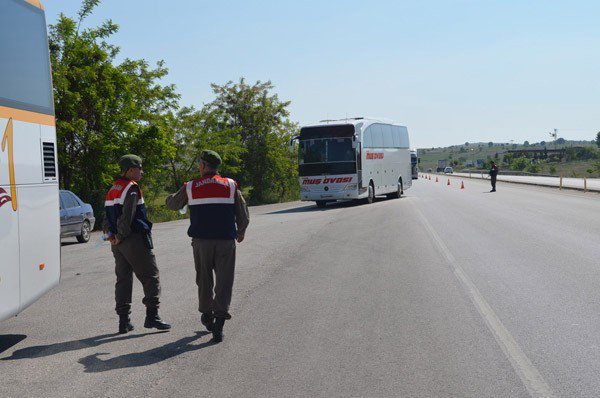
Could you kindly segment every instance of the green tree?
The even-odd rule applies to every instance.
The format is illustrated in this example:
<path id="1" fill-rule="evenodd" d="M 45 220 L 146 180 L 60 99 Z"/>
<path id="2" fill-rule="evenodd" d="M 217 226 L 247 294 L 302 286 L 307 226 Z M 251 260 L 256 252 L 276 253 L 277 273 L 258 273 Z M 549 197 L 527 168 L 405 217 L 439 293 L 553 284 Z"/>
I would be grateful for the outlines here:
<path id="1" fill-rule="evenodd" d="M 151 184 L 160 180 L 162 159 L 173 151 L 166 120 L 171 110 L 177 106 L 178 97 L 173 86 L 162 86 L 159 82 L 168 72 L 161 61 L 151 69 L 146 61 L 126 59 L 119 64 L 115 61 L 120 49 L 106 41 L 119 29 L 110 19 L 97 27 L 82 29 L 82 24 L 101 0 L 84 0 L 76 18 L 70 18 L 61 13 L 56 24 L 49 27 L 49 43 L 53 77 L 59 161 L 60 185 L 65 188 L 75 190 L 83 199 L 91 202 L 98 216 L 102 214 L 102 196 L 118 170 L 115 164 L 121 154 L 135 152 L 144 158 L 146 174 L 143 181 Z"/>
<path id="2" fill-rule="evenodd" d="M 199 155 L 204 148 L 214 150 L 220 154 L 223 160 L 220 170 L 223 175 L 230 176 L 237 178 L 241 172 L 241 156 L 245 151 L 241 143 L 241 137 L 238 129 L 231 129 L 221 121 L 225 118 L 214 112 L 208 112 L 206 108 L 198 111 L 192 107 L 182 107 L 170 121 L 174 150 L 172 156 L 168 159 L 167 164 L 169 179 L 168 186 L 170 190 L 178 189 L 184 181 L 188 181 L 198 176 Z"/>
<path id="3" fill-rule="evenodd" d="M 270 81 L 264 82 L 258 81 L 251 86 L 242 77 L 237 84 L 231 81 L 223 85 L 211 84 L 212 88 L 217 98 L 206 106 L 205 112 L 215 115 L 219 124 L 229 129 L 238 131 L 244 151 L 241 157 L 244 165 L 238 177 L 241 183 L 251 187 L 250 203 L 263 203 L 281 201 L 292 198 L 296 199 L 299 194 L 296 159 L 288 150 L 289 140 L 298 133 L 298 127 L 288 119 L 289 113 L 288 108 L 290 101 L 281 101 L 276 94 L 272 93 L 274 86 Z"/>
<path id="4" fill-rule="evenodd" d="M 599 131 L 596 136 L 596 140 L 595 140 L 597 147 L 599 147 L 600 149 L 600 131 Z"/>
<path id="5" fill-rule="evenodd" d="M 533 162 L 529 162 L 531 163 L 526 167 L 526 171 L 532 173 L 539 173 L 541 170 L 541 165 L 537 163 Z"/>
<path id="6" fill-rule="evenodd" d="M 510 163 L 510 169 L 514 170 L 521 171 L 525 170 L 527 167 L 531 165 L 531 160 L 525 157 L 517 157 L 519 158 L 514 158 Z"/>

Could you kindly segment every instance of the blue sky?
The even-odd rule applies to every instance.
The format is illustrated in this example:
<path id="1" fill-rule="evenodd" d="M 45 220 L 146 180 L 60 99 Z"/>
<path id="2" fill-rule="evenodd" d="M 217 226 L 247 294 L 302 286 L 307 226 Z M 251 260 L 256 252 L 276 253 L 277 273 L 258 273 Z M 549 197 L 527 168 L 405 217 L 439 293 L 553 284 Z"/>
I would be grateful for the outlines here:
<path id="1" fill-rule="evenodd" d="M 548 133 L 557 127 L 559 138 L 592 140 L 600 128 L 600 1 L 474 1 L 336 1 L 305 1 L 103 0 L 86 24 L 93 25 L 110 18 L 121 27 L 111 42 L 120 46 L 123 57 L 164 60 L 171 73 L 165 83 L 174 83 L 182 95 L 182 104 L 199 106 L 213 99 L 209 83 L 221 84 L 244 77 L 250 82 L 272 80 L 279 98 L 290 101 L 291 120 L 307 125 L 321 119 L 357 116 L 387 117 L 408 126 L 413 147 L 443 146 L 468 142 L 513 142 L 552 140 Z M 80 0 L 44 0 L 48 23 L 54 23 L 60 12 L 74 17 L 80 5 Z"/>

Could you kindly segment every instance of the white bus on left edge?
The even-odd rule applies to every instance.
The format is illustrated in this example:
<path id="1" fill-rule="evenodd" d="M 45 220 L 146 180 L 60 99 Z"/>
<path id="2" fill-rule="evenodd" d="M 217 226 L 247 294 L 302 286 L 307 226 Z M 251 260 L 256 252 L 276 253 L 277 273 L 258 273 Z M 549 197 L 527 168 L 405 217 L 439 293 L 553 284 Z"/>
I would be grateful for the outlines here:
<path id="1" fill-rule="evenodd" d="M 0 133 L 0 320 L 4 320 L 18 313 L 37 300 L 46 292 L 58 284 L 60 277 L 60 230 L 55 121 L 49 56 L 45 18 L 43 7 L 39 0 L 0 0 Z"/>

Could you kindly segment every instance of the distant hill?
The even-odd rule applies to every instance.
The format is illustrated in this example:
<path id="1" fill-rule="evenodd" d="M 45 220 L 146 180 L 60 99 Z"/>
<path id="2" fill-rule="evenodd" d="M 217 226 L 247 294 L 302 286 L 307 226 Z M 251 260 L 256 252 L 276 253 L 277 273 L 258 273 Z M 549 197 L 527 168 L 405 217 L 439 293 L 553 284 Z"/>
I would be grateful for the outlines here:
<path id="1" fill-rule="evenodd" d="M 502 163 L 505 153 L 510 150 L 537 149 L 565 149 L 579 147 L 597 148 L 596 141 L 576 140 L 565 140 L 560 138 L 555 141 L 545 142 L 545 141 L 530 143 L 526 141 L 522 144 L 510 143 L 479 142 L 454 145 L 446 147 L 418 148 L 418 155 L 420 159 L 419 168 L 422 171 L 426 171 L 430 168 L 435 171 L 439 160 L 447 160 L 448 165 L 452 164 L 456 168 L 473 168 L 478 160 L 488 161 L 492 159 L 497 159 Z M 557 170 L 561 167 L 554 166 L 553 169 Z M 547 166 L 548 170 L 553 166 Z"/>

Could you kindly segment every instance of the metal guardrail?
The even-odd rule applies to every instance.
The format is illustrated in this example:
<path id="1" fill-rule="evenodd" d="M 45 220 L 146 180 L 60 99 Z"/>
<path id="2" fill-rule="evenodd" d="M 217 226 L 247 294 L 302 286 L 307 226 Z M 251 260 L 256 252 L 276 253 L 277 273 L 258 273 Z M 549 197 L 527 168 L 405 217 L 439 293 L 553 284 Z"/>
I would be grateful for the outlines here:
<path id="1" fill-rule="evenodd" d="M 587 192 L 589 191 L 600 192 L 600 178 L 591 178 L 585 177 L 579 178 L 558 176 L 554 175 L 529 173 L 527 172 L 518 172 L 510 171 L 503 173 L 499 173 L 498 177 L 498 181 L 502 181 L 510 183 L 551 187 L 562 189 L 569 189 Z M 484 179 L 489 178 L 487 170 L 474 170 L 464 169 L 450 174 L 439 172 L 422 173 L 424 174 L 445 175 L 449 177 L 479 178 Z M 529 177 L 547 179 L 544 181 L 525 180 Z M 502 177 L 508 177 L 503 180 Z M 519 180 L 519 177 L 524 178 Z M 517 179 L 512 179 L 512 177 Z"/>
<path id="2" fill-rule="evenodd" d="M 538 177 L 559 177 L 561 176 L 556 174 L 534 173 L 526 172 L 522 171 L 506 170 L 500 170 L 498 174 L 501 175 L 529 176 Z M 463 169 L 459 171 L 454 172 L 464 173 L 481 174 L 488 175 L 488 170 L 476 169 L 475 170 L 471 169 Z"/>

